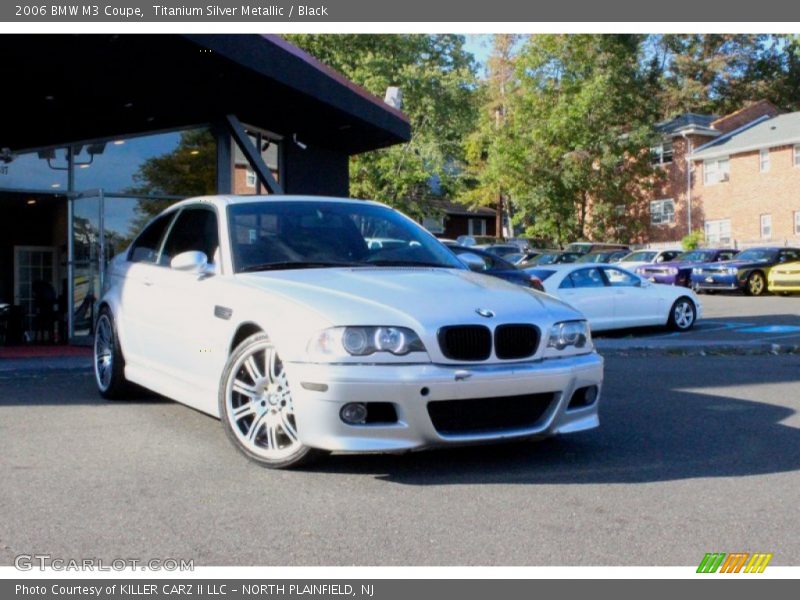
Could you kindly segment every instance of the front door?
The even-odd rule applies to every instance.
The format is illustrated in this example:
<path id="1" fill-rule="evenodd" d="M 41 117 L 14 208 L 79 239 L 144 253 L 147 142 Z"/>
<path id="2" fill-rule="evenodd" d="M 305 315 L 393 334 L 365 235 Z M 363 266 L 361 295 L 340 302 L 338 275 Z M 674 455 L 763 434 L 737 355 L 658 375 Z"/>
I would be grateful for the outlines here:
<path id="1" fill-rule="evenodd" d="M 73 252 L 69 270 L 70 294 L 71 301 L 70 312 L 70 338 L 74 343 L 90 343 L 93 334 L 96 314 L 96 304 L 101 294 L 103 273 L 105 268 L 103 219 L 104 201 L 102 190 L 93 190 L 78 195 L 69 200 L 72 204 L 72 213 L 71 232 Z"/>

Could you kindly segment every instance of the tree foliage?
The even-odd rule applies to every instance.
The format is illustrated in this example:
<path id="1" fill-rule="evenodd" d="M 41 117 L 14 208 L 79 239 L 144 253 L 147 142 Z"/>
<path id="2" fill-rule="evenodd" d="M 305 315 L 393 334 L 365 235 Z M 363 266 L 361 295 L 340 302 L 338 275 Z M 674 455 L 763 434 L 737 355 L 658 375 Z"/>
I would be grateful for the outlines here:
<path id="1" fill-rule="evenodd" d="M 527 224 L 527 235 L 548 238 L 560 243 L 584 237 L 627 238 L 639 220 L 626 217 L 642 187 L 651 183 L 654 176 L 648 151 L 653 138 L 654 103 L 641 92 L 646 83 L 640 64 L 640 36 L 559 35 L 536 35 L 529 38 L 514 59 L 513 84 L 506 83 L 508 103 L 505 125 L 498 131 L 497 138 L 482 142 L 480 152 L 470 151 L 471 165 L 480 183 L 475 190 L 494 186 L 502 193 L 509 193 L 514 206 L 517 221 Z"/>
<path id="2" fill-rule="evenodd" d="M 476 85 L 476 66 L 472 55 L 465 51 L 463 35 L 334 35 L 299 34 L 286 36 L 289 40 L 382 99 L 388 86 L 399 86 L 403 95 L 403 111 L 411 119 L 412 139 L 407 143 L 353 157 L 350 164 L 351 196 L 381 200 L 418 216 L 429 211 L 430 200 L 438 196 L 451 197 L 459 187 L 463 160 L 463 139 L 474 126 L 475 116 L 474 93 Z"/>

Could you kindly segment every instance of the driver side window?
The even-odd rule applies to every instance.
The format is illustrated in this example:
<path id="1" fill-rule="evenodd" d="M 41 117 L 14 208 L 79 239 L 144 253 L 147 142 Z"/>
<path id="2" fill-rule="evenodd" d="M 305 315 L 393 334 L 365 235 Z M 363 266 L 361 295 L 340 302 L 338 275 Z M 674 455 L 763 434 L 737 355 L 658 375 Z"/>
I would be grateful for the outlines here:
<path id="1" fill-rule="evenodd" d="M 219 243 L 216 213 L 211 208 L 199 207 L 182 209 L 169 233 L 159 260 L 159 264 L 169 266 L 171 260 L 179 254 L 189 251 L 199 251 L 205 253 L 209 263 L 213 262 Z"/>
<path id="2" fill-rule="evenodd" d="M 591 268 L 579 269 L 570 274 L 560 285 L 561 288 L 591 288 L 604 287 L 605 283 L 599 269 L 595 267 Z"/>

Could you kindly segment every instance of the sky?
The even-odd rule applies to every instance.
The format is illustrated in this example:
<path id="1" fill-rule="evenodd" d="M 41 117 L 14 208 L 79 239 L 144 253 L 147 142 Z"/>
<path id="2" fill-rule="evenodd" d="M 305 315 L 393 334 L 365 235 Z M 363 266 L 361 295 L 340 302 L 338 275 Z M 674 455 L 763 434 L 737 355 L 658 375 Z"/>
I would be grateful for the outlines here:
<path id="1" fill-rule="evenodd" d="M 476 60 L 480 66 L 479 72 L 482 74 L 489 54 L 491 49 L 491 45 L 492 35 L 488 34 L 483 34 L 479 35 L 465 35 L 466 40 L 465 49 L 474 55 Z"/>

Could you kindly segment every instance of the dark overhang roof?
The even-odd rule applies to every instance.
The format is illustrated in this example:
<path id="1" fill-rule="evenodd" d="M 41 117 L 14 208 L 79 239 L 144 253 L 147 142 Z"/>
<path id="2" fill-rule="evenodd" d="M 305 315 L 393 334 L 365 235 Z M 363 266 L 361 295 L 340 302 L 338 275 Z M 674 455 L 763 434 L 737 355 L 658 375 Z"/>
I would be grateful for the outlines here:
<path id="1" fill-rule="evenodd" d="M 242 122 L 284 135 L 296 134 L 301 141 L 352 154 L 407 141 L 411 135 L 407 117 L 277 36 L 253 35 L 25 35 L 0 35 L 0 51 L 6 58 L 3 69 L 4 95 L 0 146 L 18 150 L 43 147 L 96 138 L 113 137 L 183 127 L 218 120 L 226 114 L 235 114 Z"/>

